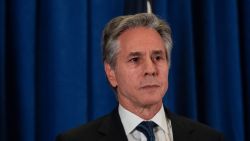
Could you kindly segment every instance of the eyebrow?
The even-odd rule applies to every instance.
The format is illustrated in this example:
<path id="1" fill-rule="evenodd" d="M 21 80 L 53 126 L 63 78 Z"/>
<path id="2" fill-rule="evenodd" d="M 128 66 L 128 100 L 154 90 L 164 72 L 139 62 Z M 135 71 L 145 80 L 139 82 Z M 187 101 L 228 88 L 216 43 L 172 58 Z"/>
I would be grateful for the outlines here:
<path id="1" fill-rule="evenodd" d="M 144 54 L 140 52 L 132 52 L 130 53 L 129 53 L 128 57 L 141 56 Z M 152 53 L 154 55 L 163 55 L 164 53 L 164 51 L 160 50 L 153 50 Z"/>
<path id="2" fill-rule="evenodd" d="M 132 52 L 130 53 L 129 53 L 128 57 L 138 56 L 142 56 L 142 53 L 140 52 Z"/>
<path id="3" fill-rule="evenodd" d="M 153 52 L 152 54 L 156 55 L 155 54 L 159 55 L 163 55 L 164 53 L 164 51 L 160 50 L 153 50 Z"/>

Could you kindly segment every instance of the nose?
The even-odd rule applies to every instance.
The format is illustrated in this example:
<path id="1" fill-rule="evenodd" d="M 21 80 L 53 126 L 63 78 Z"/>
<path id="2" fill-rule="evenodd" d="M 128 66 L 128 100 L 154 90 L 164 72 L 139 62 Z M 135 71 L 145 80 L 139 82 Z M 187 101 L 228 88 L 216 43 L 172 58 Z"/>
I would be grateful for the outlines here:
<path id="1" fill-rule="evenodd" d="M 156 76 L 158 74 L 156 65 L 154 61 L 150 58 L 149 58 L 145 60 L 144 67 L 144 75 L 147 76 Z"/>

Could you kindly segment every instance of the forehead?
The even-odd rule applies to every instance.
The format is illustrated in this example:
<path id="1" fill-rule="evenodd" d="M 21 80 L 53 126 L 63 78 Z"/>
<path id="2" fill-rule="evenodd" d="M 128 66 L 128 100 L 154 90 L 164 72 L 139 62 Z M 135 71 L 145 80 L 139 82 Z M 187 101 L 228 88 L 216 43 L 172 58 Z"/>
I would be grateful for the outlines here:
<path id="1" fill-rule="evenodd" d="M 135 27 L 137 28 L 132 28 L 125 31 L 118 37 L 118 41 L 120 48 L 121 53 L 137 52 L 141 52 L 159 50 L 165 50 L 164 43 L 164 42 L 159 33 L 155 30 L 151 28 L 141 27 Z"/>

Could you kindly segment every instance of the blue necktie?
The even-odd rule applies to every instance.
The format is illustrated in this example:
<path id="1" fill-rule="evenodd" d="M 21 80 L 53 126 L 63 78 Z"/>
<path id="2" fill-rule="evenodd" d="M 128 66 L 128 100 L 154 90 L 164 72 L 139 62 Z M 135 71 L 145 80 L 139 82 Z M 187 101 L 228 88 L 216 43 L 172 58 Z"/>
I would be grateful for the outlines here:
<path id="1" fill-rule="evenodd" d="M 141 132 L 146 136 L 147 140 L 148 141 L 155 141 L 155 137 L 154 135 L 153 128 L 157 126 L 153 121 L 144 121 L 140 123 L 136 128 L 137 130 Z"/>

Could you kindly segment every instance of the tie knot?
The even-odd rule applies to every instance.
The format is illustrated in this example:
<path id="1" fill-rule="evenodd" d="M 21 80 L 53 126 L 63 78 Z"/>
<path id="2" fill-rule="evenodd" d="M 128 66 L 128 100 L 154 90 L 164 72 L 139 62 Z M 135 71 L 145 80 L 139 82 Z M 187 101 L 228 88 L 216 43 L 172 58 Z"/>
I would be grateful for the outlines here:
<path id="1" fill-rule="evenodd" d="M 157 124 L 156 124 L 152 121 L 144 121 L 140 123 L 136 128 L 137 130 L 141 132 L 146 136 L 147 140 L 148 141 L 155 141 L 155 138 L 153 128 L 157 126 Z"/>
<path id="2" fill-rule="evenodd" d="M 154 122 L 152 121 L 145 121 L 141 122 L 138 126 L 140 127 L 140 126 L 152 129 L 158 125 Z"/>

